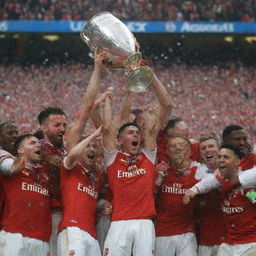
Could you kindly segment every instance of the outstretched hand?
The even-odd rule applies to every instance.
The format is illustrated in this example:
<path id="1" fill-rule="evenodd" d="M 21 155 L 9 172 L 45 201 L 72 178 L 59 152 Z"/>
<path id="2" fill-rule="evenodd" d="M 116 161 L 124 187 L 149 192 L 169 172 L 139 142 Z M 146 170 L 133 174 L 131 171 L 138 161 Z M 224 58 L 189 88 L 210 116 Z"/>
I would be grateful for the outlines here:
<path id="1" fill-rule="evenodd" d="M 192 198 L 194 198 L 197 194 L 198 193 L 191 191 L 193 190 L 188 190 L 183 197 L 182 201 L 184 204 L 188 204 Z"/>
<path id="2" fill-rule="evenodd" d="M 98 201 L 96 209 L 98 214 L 105 215 L 110 215 L 112 212 L 112 205 L 106 200 L 102 199 Z"/>

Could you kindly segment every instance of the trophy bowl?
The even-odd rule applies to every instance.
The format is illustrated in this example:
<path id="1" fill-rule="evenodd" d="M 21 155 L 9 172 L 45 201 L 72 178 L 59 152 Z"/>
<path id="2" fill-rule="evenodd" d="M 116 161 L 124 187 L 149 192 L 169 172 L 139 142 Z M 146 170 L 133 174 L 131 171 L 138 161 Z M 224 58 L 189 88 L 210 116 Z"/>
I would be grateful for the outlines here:
<path id="1" fill-rule="evenodd" d="M 125 68 L 129 73 L 127 81 L 127 85 L 128 89 L 134 92 L 141 92 L 146 90 L 151 83 L 150 76 L 152 81 L 152 74 L 149 68 L 144 67 L 140 67 L 140 63 L 142 58 L 141 53 L 136 50 L 136 40 L 134 36 L 130 31 L 128 27 L 115 16 L 108 12 L 100 12 L 91 18 L 86 24 L 80 34 L 81 38 L 88 46 L 93 52 L 97 49 L 100 52 L 104 52 L 107 56 L 107 60 L 112 61 L 119 64 L 120 66 Z"/>

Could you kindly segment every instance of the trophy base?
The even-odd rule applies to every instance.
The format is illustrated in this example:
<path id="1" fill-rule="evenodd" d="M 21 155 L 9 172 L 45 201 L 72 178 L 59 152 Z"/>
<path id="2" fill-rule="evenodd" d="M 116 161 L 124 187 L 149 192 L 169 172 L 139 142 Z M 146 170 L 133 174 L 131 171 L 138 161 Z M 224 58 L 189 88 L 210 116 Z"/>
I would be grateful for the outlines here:
<path id="1" fill-rule="evenodd" d="M 143 66 L 144 67 L 139 67 L 132 72 L 128 77 L 127 82 L 127 89 L 131 91 L 137 93 L 146 91 L 146 90 L 150 85 L 152 81 L 153 77 L 153 75 L 151 70 L 149 67 Z"/>

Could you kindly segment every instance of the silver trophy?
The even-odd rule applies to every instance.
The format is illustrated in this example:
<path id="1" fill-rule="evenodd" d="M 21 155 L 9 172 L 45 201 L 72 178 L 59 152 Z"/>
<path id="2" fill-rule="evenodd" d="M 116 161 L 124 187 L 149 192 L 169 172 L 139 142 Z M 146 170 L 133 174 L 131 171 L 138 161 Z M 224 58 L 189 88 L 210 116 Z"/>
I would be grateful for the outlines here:
<path id="1" fill-rule="evenodd" d="M 152 72 L 150 68 L 146 66 L 140 66 L 141 58 L 142 58 L 141 53 L 136 50 L 136 40 L 134 36 L 130 31 L 127 26 L 116 17 L 108 12 L 101 12 L 92 17 L 87 23 L 84 28 L 81 32 L 80 35 L 82 39 L 89 47 L 94 52 L 96 48 L 100 51 L 104 51 L 107 55 L 107 59 L 125 68 L 128 74 L 127 84 L 127 88 L 131 91 L 136 92 L 141 92 L 145 91 L 152 81 Z"/>

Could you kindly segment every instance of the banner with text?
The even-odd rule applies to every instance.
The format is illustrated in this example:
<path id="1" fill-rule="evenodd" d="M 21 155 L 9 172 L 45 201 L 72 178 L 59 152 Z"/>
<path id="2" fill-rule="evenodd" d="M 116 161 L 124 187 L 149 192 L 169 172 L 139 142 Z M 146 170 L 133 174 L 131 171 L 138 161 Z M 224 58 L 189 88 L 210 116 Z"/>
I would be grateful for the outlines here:
<path id="1" fill-rule="evenodd" d="M 256 33 L 256 22 L 193 22 L 153 21 L 128 21 L 124 22 L 129 28 L 132 32 L 137 33 L 243 33 L 252 34 Z M 76 33 L 80 32 L 85 25 L 86 21 L 26 21 L 0 20 L 0 32 L 30 32 L 53 33 Z"/>

